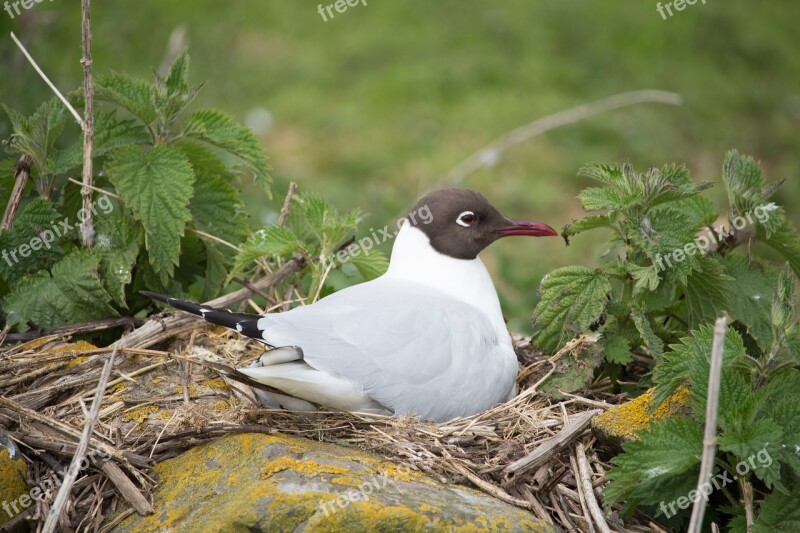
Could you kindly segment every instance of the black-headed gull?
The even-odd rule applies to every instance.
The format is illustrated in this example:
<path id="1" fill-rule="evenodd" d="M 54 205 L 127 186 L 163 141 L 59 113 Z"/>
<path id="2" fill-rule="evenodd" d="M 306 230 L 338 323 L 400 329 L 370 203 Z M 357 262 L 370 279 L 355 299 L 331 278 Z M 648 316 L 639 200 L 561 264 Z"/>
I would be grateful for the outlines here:
<path id="1" fill-rule="evenodd" d="M 420 200 L 411 213 L 424 212 L 431 216 L 406 216 L 394 242 L 388 271 L 377 279 L 343 289 L 312 304 L 281 313 L 262 316 L 228 312 L 148 292 L 151 297 L 202 317 L 208 322 L 226 326 L 277 349 L 266 351 L 256 366 L 240 369 L 248 377 L 300 399 L 341 410 L 417 416 L 438 421 L 479 413 L 515 396 L 518 364 L 493 283 L 478 254 L 497 239 L 507 236 L 556 236 L 556 231 L 544 223 L 506 218 L 484 196 L 474 190 L 450 188 L 429 193 Z M 284 398 L 271 401 L 286 407 L 298 407 L 297 399 Z"/>

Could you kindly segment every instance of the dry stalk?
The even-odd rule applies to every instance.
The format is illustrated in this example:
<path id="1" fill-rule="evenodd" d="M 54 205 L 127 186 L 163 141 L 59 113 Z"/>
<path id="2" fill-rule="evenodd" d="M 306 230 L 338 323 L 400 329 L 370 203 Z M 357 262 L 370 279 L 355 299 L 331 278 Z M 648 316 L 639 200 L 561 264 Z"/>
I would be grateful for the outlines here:
<path id="1" fill-rule="evenodd" d="M 91 32 L 91 17 L 90 0 L 81 0 L 82 20 L 82 53 L 81 64 L 83 68 L 84 86 L 84 110 L 83 131 L 84 135 L 82 180 L 84 187 L 81 191 L 83 199 L 83 207 L 84 217 L 80 224 L 82 242 L 85 247 L 92 247 L 94 240 L 95 232 L 93 224 L 92 202 L 94 123 L 93 116 L 94 94 L 91 46 L 92 39 Z"/>
<path id="2" fill-rule="evenodd" d="M 710 367 L 703 444 L 703 450 L 697 487 L 697 494 L 701 494 L 703 487 L 711 476 L 715 458 L 717 421 L 719 398 L 722 373 L 724 342 L 727 330 L 727 320 L 724 316 L 715 322 Z M 688 529 L 688 533 L 700 533 L 706 506 L 704 498 L 698 497 L 694 503 Z"/>
<path id="3" fill-rule="evenodd" d="M 117 352 L 116 348 L 104 365 L 98 385 L 98 392 L 95 396 L 90 410 L 87 415 L 84 429 L 71 463 L 45 522 L 42 533 L 52 533 L 58 524 L 62 511 L 68 500 L 73 486 L 80 471 L 82 461 L 86 454 L 91 436 L 97 423 L 102 402 Z"/>

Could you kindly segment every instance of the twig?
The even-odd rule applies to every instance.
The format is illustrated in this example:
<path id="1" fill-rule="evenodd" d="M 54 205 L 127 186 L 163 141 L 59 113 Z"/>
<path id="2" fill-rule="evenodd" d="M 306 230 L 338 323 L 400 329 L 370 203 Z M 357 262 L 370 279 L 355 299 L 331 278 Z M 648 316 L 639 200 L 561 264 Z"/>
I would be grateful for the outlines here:
<path id="1" fill-rule="evenodd" d="M 238 252 L 242 252 L 241 248 L 220 238 L 203 231 L 197 229 L 191 228 L 186 228 L 190 231 L 198 235 L 207 239 L 212 240 L 228 247 Z"/>
<path id="2" fill-rule="evenodd" d="M 521 475 L 544 464 L 551 456 L 559 452 L 586 429 L 594 416 L 603 412 L 599 410 L 590 410 L 571 417 L 568 424 L 556 435 L 544 441 L 526 456 L 510 464 L 504 468 L 504 485 L 511 484 Z"/>
<path id="3" fill-rule="evenodd" d="M 297 183 L 291 182 L 286 196 L 278 218 L 277 225 L 282 226 L 287 219 L 291 208 L 291 204 L 292 200 L 297 188 Z"/>
<path id="4" fill-rule="evenodd" d="M 36 71 L 50 88 L 67 108 L 76 120 L 82 129 L 84 128 L 84 123 L 79 114 L 63 95 L 55 86 L 41 69 L 22 44 L 13 32 L 10 33 L 12 39 L 15 43 L 17 45 Z"/>
<path id="5" fill-rule="evenodd" d="M 93 245 L 95 233 L 92 216 L 93 155 L 94 130 L 93 125 L 93 105 L 94 95 L 92 65 L 91 44 L 92 40 L 91 31 L 91 17 L 90 0 L 81 0 L 82 20 L 82 57 L 80 62 L 83 67 L 84 81 L 84 127 L 83 160 L 82 179 L 84 187 L 81 191 L 83 202 L 84 217 L 80 225 L 82 242 L 85 247 L 89 247 Z"/>
<path id="6" fill-rule="evenodd" d="M 43 533 L 52 533 L 55 529 L 62 511 L 68 500 L 74 483 L 79 475 L 82 461 L 85 457 L 94 428 L 97 423 L 102 402 L 117 352 L 116 348 L 111 354 L 103 368 L 98 385 L 98 392 L 95 396 L 90 409 L 79 444 L 68 470 L 48 515 L 43 528 Z"/>
<path id="7" fill-rule="evenodd" d="M 145 320 L 129 317 L 119 317 L 68 325 L 51 328 L 46 328 L 39 330 L 13 334 L 8 334 L 5 339 L 5 342 L 15 342 L 32 340 L 51 335 L 64 336 L 79 333 L 95 332 L 119 327 L 134 326 L 139 326 L 143 324 Z"/>
<path id="8" fill-rule="evenodd" d="M 604 112 L 641 103 L 658 103 L 674 105 L 681 105 L 682 99 L 679 94 L 657 90 L 642 90 L 618 94 L 601 100 L 582 105 L 541 118 L 505 134 L 469 157 L 449 172 L 445 180 L 449 185 L 454 185 L 460 182 L 469 175 L 482 167 L 493 165 L 503 152 L 534 137 L 563 126 L 575 123 Z"/>
<path id="9" fill-rule="evenodd" d="M 85 187 L 93 191 L 98 192 L 113 198 L 123 201 L 122 197 L 116 194 L 101 188 L 91 185 L 87 185 L 83 183 L 72 178 L 67 178 L 67 181 L 71 182 L 80 186 Z"/>
<path id="10" fill-rule="evenodd" d="M 29 155 L 22 155 L 16 164 L 14 170 L 15 180 L 15 184 L 5 210 L 2 222 L 0 222 L 0 232 L 9 229 L 13 221 L 27 182 L 30 177 L 30 172 L 33 161 Z"/>
<path id="11" fill-rule="evenodd" d="M 697 487 L 697 494 L 703 494 L 702 489 L 707 482 L 711 475 L 715 459 L 717 421 L 720 386 L 721 382 L 724 342 L 727 330 L 727 321 L 726 317 L 720 317 L 715 324 L 710 366 L 703 444 L 703 450 Z M 698 497 L 694 503 L 687 533 L 699 533 L 701 529 L 707 500 L 703 497 Z"/>
<path id="12" fill-rule="evenodd" d="M 742 477 L 739 479 L 742 496 L 742 499 L 745 512 L 746 529 L 747 533 L 751 533 L 755 522 L 753 492 L 753 486 L 746 478 Z"/>
<path id="13" fill-rule="evenodd" d="M 233 277 L 232 280 L 253 292 L 255 294 L 263 298 L 267 301 L 272 305 L 280 305 L 271 296 L 267 294 L 263 291 L 259 289 L 249 282 L 243 279 L 237 277 Z"/>
<path id="14" fill-rule="evenodd" d="M 592 518 L 598 529 L 603 533 L 610 533 L 611 531 L 606 521 L 602 511 L 595 497 L 591 477 L 592 472 L 585 451 L 583 443 L 576 443 L 575 451 L 580 477 L 579 483 L 582 488 L 585 501 Z"/>

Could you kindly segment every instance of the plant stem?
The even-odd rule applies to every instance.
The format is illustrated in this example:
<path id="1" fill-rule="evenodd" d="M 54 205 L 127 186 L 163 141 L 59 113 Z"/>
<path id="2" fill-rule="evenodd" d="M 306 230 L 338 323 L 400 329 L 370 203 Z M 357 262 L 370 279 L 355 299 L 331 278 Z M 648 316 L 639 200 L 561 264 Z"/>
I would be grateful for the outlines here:
<path id="1" fill-rule="evenodd" d="M 93 151 L 94 132 L 93 127 L 93 101 L 94 97 L 91 46 L 91 19 L 90 0 L 82 0 L 81 4 L 82 16 L 82 49 L 83 55 L 81 61 L 84 77 L 84 97 L 85 101 L 84 114 L 84 121 L 83 170 L 82 175 L 84 187 L 81 191 L 83 199 L 83 207 L 84 217 L 81 223 L 81 236 L 83 245 L 90 248 L 93 244 L 95 234 L 92 217 Z"/>
<path id="2" fill-rule="evenodd" d="M 727 331 L 727 321 L 726 317 L 720 317 L 715 323 L 710 366 L 703 444 L 703 450 L 697 486 L 698 493 L 702 494 L 702 488 L 708 481 L 711 476 L 715 459 L 717 420 L 723 360 L 724 342 Z M 700 497 L 695 500 L 688 529 L 688 533 L 700 533 L 702 526 L 705 509 L 705 499 Z"/>

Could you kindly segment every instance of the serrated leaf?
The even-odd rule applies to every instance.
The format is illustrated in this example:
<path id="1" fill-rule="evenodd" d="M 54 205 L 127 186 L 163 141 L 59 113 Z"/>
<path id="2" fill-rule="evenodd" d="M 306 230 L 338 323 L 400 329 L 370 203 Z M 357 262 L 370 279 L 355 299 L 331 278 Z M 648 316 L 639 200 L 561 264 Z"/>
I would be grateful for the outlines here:
<path id="1" fill-rule="evenodd" d="M 217 110 L 210 109 L 196 112 L 188 117 L 184 124 L 184 133 L 187 138 L 200 140 L 219 148 L 233 155 L 242 161 L 254 173 L 254 178 L 268 194 L 271 181 L 268 172 L 268 164 L 267 159 L 257 139 L 249 129 L 236 123 L 229 115 Z"/>
<path id="2" fill-rule="evenodd" d="M 46 101 L 31 115 L 27 117 L 9 108 L 3 104 L 3 108 L 8 116 L 14 130 L 9 145 L 10 151 L 28 155 L 32 158 L 35 171 L 40 176 L 47 174 L 47 163 L 56 141 L 66 125 L 66 111 L 63 105 L 55 98 Z"/>
<path id="3" fill-rule="evenodd" d="M 245 237 L 247 229 L 243 209 L 243 204 L 229 174 L 217 156 L 204 147 L 184 143 L 179 147 L 189 160 L 195 173 L 194 193 L 189 206 L 195 226 L 205 232 L 234 244 L 239 244 Z"/>
<path id="4" fill-rule="evenodd" d="M 800 277 L 800 237 L 790 221 L 786 220 L 780 227 L 776 228 L 772 235 L 763 239 L 763 242 L 778 252 L 790 265 L 796 276 Z"/>
<path id="5" fill-rule="evenodd" d="M 66 256 L 52 267 L 52 274 L 43 271 L 35 276 L 26 277 L 17 284 L 5 300 L 3 308 L 7 316 L 8 325 L 19 325 L 21 330 L 27 329 L 28 321 L 44 327 L 92 320 L 117 314 L 110 305 L 111 297 L 105 290 L 97 274 L 100 262 L 100 256 L 90 250 L 77 250 Z"/>
<path id="6" fill-rule="evenodd" d="M 688 323 L 690 328 L 696 328 L 703 324 L 712 322 L 722 314 L 722 312 L 730 308 L 730 299 L 734 291 L 734 278 L 726 274 L 724 268 L 716 257 L 702 256 L 697 258 L 698 269 L 688 275 L 685 290 L 687 306 Z"/>
<path id="7" fill-rule="evenodd" d="M 654 380 L 657 385 L 654 396 L 654 403 L 659 404 L 672 394 L 677 388 L 688 381 L 692 386 L 693 394 L 704 394 L 707 389 L 708 369 L 710 365 L 710 357 L 713 340 L 713 327 L 704 324 L 697 330 L 691 332 L 689 336 L 681 339 L 679 344 L 669 345 L 670 351 L 664 354 L 662 362 L 655 366 L 653 373 Z M 723 355 L 723 371 L 738 362 L 745 354 L 744 345 L 741 338 L 735 330 L 729 329 L 726 334 Z M 699 368 L 706 368 L 705 373 L 697 374 Z M 697 413 L 701 418 L 704 413 Z"/>
<path id="8" fill-rule="evenodd" d="M 225 283 L 228 273 L 227 269 L 228 265 L 228 261 L 226 256 L 222 250 L 222 246 L 216 243 L 210 242 L 204 242 L 206 249 L 206 268 L 203 283 L 202 297 L 203 301 L 211 300 L 218 295 Z"/>
<path id="9" fill-rule="evenodd" d="M 741 256 L 727 255 L 721 261 L 727 274 L 734 278 L 735 291 L 730 296 L 730 304 L 728 310 L 732 318 L 743 324 L 747 332 L 756 342 L 761 350 L 765 352 L 771 348 L 773 338 L 772 325 L 770 317 L 772 296 L 777 284 L 777 274 L 772 268 L 753 259 Z"/>
<path id="10" fill-rule="evenodd" d="M 565 267 L 552 272 L 543 278 L 540 287 L 541 300 L 535 308 L 532 321 L 534 329 L 533 344 L 549 353 L 553 353 L 567 342 L 585 330 L 603 314 L 607 303 L 607 297 L 611 290 L 611 285 L 601 270 L 581 267 Z"/>
<path id="11" fill-rule="evenodd" d="M 639 432 L 639 439 L 623 444 L 624 453 L 611 460 L 617 466 L 608 472 L 608 477 L 611 481 L 604 491 L 605 497 L 611 502 L 626 502 L 630 507 L 638 504 L 653 505 L 673 501 L 686 494 L 696 486 L 702 447 L 702 428 L 692 420 L 684 417 L 677 417 L 652 422 L 647 431 Z"/>
<path id="12" fill-rule="evenodd" d="M 193 192 L 194 176 L 192 168 L 184 154 L 172 146 L 160 145 L 148 151 L 135 146 L 122 148 L 116 151 L 107 168 L 110 179 L 128 207 L 133 211 L 134 218 L 142 223 L 145 231 L 145 242 L 151 265 L 164 283 L 173 273 L 179 262 L 181 238 L 187 221 L 191 218 L 188 204 Z"/>
<path id="13" fill-rule="evenodd" d="M 155 106 L 155 91 L 152 85 L 142 80 L 135 79 L 113 71 L 110 75 L 102 76 L 95 82 L 95 99 L 120 106 L 146 125 L 150 124 L 157 119 L 157 112 Z"/>
<path id="14" fill-rule="evenodd" d="M 61 223 L 62 218 L 50 202 L 35 198 L 20 209 L 10 229 L 0 233 L 0 248 L 2 255 L 0 262 L 0 273 L 7 283 L 11 285 L 25 275 L 34 273 L 49 267 L 63 256 L 62 246 L 66 239 L 61 230 L 69 234 Z M 70 221 L 65 220 L 67 228 L 71 225 Z"/>
<path id="15" fill-rule="evenodd" d="M 640 335 L 645 346 L 647 346 L 656 358 L 660 357 L 663 352 L 663 342 L 654 332 L 650 321 L 645 312 L 641 307 L 635 306 L 631 310 L 631 317 Z"/>
<path id="16" fill-rule="evenodd" d="M 360 251 L 353 255 L 349 256 L 349 262 L 354 265 L 363 278 L 368 281 L 376 278 L 384 274 L 388 269 L 389 261 L 385 254 L 379 251 L 366 252 Z"/>
<path id="17" fill-rule="evenodd" d="M 584 189 L 578 197 L 582 204 L 584 209 L 588 211 L 607 210 L 612 211 L 621 210 L 637 204 L 640 200 L 634 195 L 621 195 L 620 193 L 609 188 L 598 188 L 594 187 Z"/>
<path id="18" fill-rule="evenodd" d="M 637 294 L 643 291 L 655 291 L 661 282 L 656 265 L 640 266 L 631 263 L 626 265 L 627 269 L 634 281 L 634 293 Z"/>
<path id="19" fill-rule="evenodd" d="M 776 491 L 766 497 L 762 503 L 759 509 L 758 517 L 753 525 L 753 533 L 795 532 L 800 531 L 800 508 L 797 504 L 800 499 L 800 488 L 795 488 L 790 493 L 786 494 Z"/>
<path id="20" fill-rule="evenodd" d="M 718 445 L 720 450 L 733 453 L 739 462 L 746 464 L 748 460 L 756 457 L 759 452 L 768 454 L 774 457 L 778 456 L 778 448 L 784 436 L 782 429 L 776 421 L 768 418 L 762 418 L 752 421 L 735 431 L 725 431 L 718 436 Z M 780 478 L 780 464 L 773 460 L 769 466 L 759 464 L 757 468 L 748 465 L 754 475 L 766 483 L 767 487 L 772 488 Z"/>
<path id="21" fill-rule="evenodd" d="M 604 348 L 605 357 L 608 362 L 626 365 L 631 362 L 632 356 L 630 344 L 626 338 L 622 336 L 614 334 L 606 334 L 602 341 Z"/>
<path id="22" fill-rule="evenodd" d="M 132 120 L 122 120 L 118 118 L 115 111 L 96 113 L 94 124 L 94 138 L 93 155 L 95 159 L 105 156 L 115 149 L 124 146 L 145 144 L 149 139 L 144 130 Z M 55 175 L 64 173 L 83 165 L 83 141 L 80 137 L 68 148 L 51 152 L 47 165 L 47 172 Z"/>
<path id="23" fill-rule="evenodd" d="M 254 232 L 241 247 L 241 251 L 235 258 L 232 273 L 241 272 L 254 261 L 263 257 L 271 258 L 288 256 L 301 249 L 303 244 L 293 230 L 285 226 L 271 226 Z"/>
<path id="24" fill-rule="evenodd" d="M 593 229 L 602 228 L 610 228 L 614 217 L 610 215 L 600 215 L 598 216 L 591 216 L 578 220 L 574 221 L 563 228 L 561 234 L 567 244 L 569 244 L 569 238 L 580 233 Z"/>
<path id="25" fill-rule="evenodd" d="M 131 281 L 134 266 L 142 244 L 142 232 L 130 219 L 121 217 L 101 217 L 97 223 L 95 245 L 96 250 L 102 255 L 101 269 L 106 288 L 116 303 L 122 307 L 127 307 L 125 295 L 125 288 Z"/>

